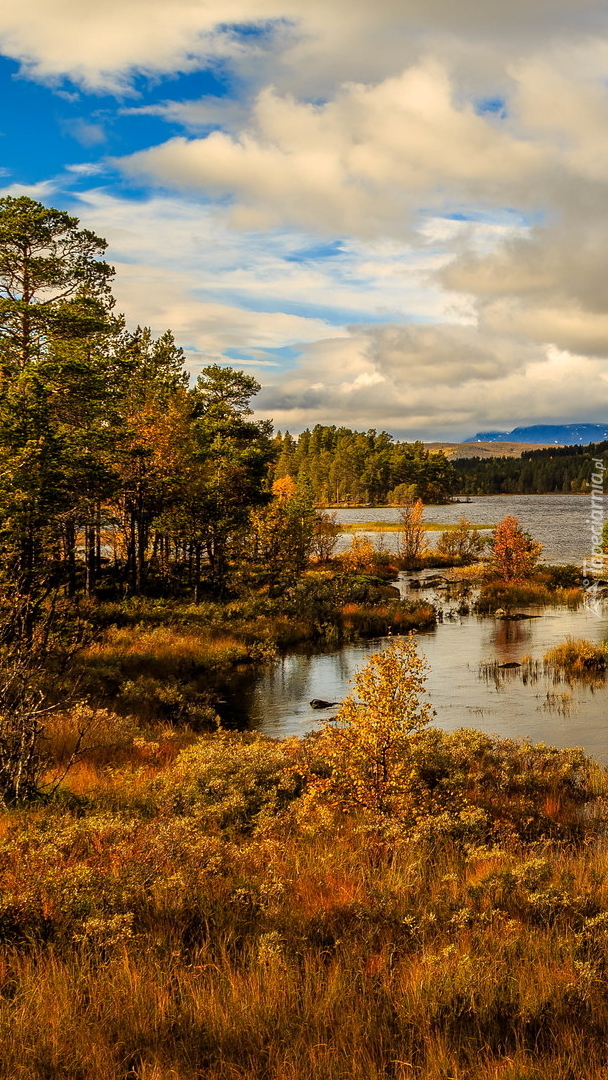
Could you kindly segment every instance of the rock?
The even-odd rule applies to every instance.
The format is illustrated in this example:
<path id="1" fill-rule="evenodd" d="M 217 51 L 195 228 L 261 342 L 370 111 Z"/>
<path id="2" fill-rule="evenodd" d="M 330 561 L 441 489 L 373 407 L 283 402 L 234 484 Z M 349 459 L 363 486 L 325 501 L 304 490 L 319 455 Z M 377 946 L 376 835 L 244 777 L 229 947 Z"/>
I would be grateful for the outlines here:
<path id="1" fill-rule="evenodd" d="M 521 613 L 510 613 L 498 614 L 498 610 L 495 614 L 496 617 L 504 621 L 517 621 L 536 618 L 540 618 L 540 615 Z"/>
<path id="2" fill-rule="evenodd" d="M 323 699 L 312 699 L 310 702 L 310 706 L 314 709 L 324 709 L 333 707 L 340 704 L 340 702 L 332 701 L 327 701 Z"/>
<path id="3" fill-rule="evenodd" d="M 378 588 L 378 593 L 382 599 L 400 599 L 401 595 L 400 590 L 396 587 L 389 584 L 384 584 Z"/>

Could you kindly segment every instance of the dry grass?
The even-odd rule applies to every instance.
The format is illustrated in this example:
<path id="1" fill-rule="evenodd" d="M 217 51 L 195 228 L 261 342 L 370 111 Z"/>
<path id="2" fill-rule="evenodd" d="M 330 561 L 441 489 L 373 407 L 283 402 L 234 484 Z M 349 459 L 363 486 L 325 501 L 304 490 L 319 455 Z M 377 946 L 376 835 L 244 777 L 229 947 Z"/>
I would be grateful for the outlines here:
<path id="1" fill-rule="evenodd" d="M 605 859 L 542 850 L 531 861 L 509 854 L 463 856 L 446 851 L 423 864 L 423 851 L 405 849 L 380 868 L 367 857 L 363 840 L 344 836 L 334 852 L 318 842 L 277 853 L 276 844 L 262 841 L 240 861 L 240 887 L 235 891 L 210 879 L 203 896 L 181 908 L 170 890 L 154 890 L 147 925 L 113 916 L 85 921 L 82 941 L 66 946 L 5 947 L 0 972 L 0 1076 L 100 1080 L 230 1077 L 305 1080 L 379 1080 L 384 1077 L 480 1079 L 597 1080 L 604 1076 L 608 999 L 604 978 L 607 892 Z M 235 908 L 228 921 L 218 925 L 217 902 Z M 268 890 L 255 893 L 266 858 Z"/>
<path id="2" fill-rule="evenodd" d="M 303 763 L 314 759 L 314 740 L 278 742 L 251 735 L 200 736 L 182 753 L 163 756 L 161 737 L 123 763 L 84 760 L 69 778 L 69 789 L 58 803 L 0 816 L 0 1078 L 36 1080 L 231 1080 L 378 1080 L 415 1077 L 421 1080 L 601 1080 L 608 1023 L 608 851 L 603 839 L 605 775 L 577 753 L 489 739 L 472 731 L 451 735 L 431 731 L 421 738 L 411 767 L 436 800 L 431 815 L 387 832 L 358 813 L 298 822 Z M 57 726 L 66 740 L 77 720 L 66 715 Z"/>
<path id="3" fill-rule="evenodd" d="M 594 643 L 586 639 L 577 639 L 569 637 L 566 641 L 547 651 L 544 658 L 545 663 L 549 668 L 564 672 L 568 675 L 583 677 L 599 673 L 604 673 L 608 664 L 608 645 Z"/>
<path id="4" fill-rule="evenodd" d="M 477 603 L 477 608 L 481 613 L 493 611 L 499 608 L 509 610 L 515 607 L 536 606 L 567 606 L 573 608 L 579 607 L 583 600 L 583 589 L 573 587 L 565 588 L 551 588 L 542 582 L 530 580 L 508 584 L 496 581 L 487 582 L 482 585 Z"/>
<path id="5" fill-rule="evenodd" d="M 103 641 L 92 646 L 82 655 L 83 663 L 120 664 L 123 669 L 133 673 L 140 673 L 148 670 L 152 664 L 158 674 L 173 674 L 203 667 L 214 667 L 248 659 L 248 648 L 232 636 L 201 631 L 190 631 L 170 627 L 140 628 L 135 629 L 127 627 L 114 629 L 108 633 Z"/>

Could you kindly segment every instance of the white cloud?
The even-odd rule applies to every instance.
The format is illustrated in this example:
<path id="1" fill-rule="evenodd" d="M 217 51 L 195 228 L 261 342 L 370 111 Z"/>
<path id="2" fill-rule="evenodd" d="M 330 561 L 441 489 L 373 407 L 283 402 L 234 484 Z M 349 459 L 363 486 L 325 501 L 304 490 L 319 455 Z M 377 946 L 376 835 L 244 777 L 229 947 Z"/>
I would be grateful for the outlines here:
<path id="1" fill-rule="evenodd" d="M 262 0 L 174 0 L 107 0 L 102 4 L 84 3 L 80 0 L 23 0 L 18 4 L 5 4 L 0 15 L 0 39 L 4 53 L 21 61 L 29 73 L 39 78 L 60 78 L 66 75 L 90 88 L 124 88 L 132 74 L 139 71 L 161 74 L 188 70 L 218 56 L 228 56 L 252 73 L 252 64 L 268 44 L 254 35 L 243 37 L 229 28 L 236 25 L 275 23 L 276 72 L 292 83 L 312 83 L 318 90 L 323 80 L 361 79 L 368 82 L 401 70 L 428 38 L 444 42 L 451 53 L 465 50 L 470 68 L 473 49 L 495 45 L 507 56 L 567 35 L 569 46 L 606 28 L 608 14 L 602 0 L 489 0 L 482 4 L 474 0 L 378 0 L 373 5 L 364 0 Z M 478 65 L 488 67 L 488 59 L 477 56 Z"/>
<path id="2" fill-rule="evenodd" d="M 106 136 L 103 127 L 99 124 L 89 122 L 81 118 L 77 118 L 61 123 L 64 130 L 74 138 L 82 145 L 86 147 L 92 147 L 101 144 L 105 142 Z"/>
<path id="3" fill-rule="evenodd" d="M 403 327 L 386 327 L 379 333 L 375 330 L 354 332 L 349 340 L 337 342 L 330 339 L 309 346 L 296 372 L 280 377 L 268 376 L 259 400 L 260 414 L 271 413 L 277 426 L 294 431 L 312 423 L 346 422 L 353 427 L 386 429 L 407 438 L 435 438 L 460 439 L 488 427 L 509 427 L 528 422 L 603 421 L 608 405 L 608 363 L 554 349 L 529 346 L 520 351 L 516 366 L 508 361 L 513 345 L 509 338 L 489 340 L 472 330 L 467 338 L 461 327 L 445 327 L 439 328 L 440 344 L 430 354 L 426 328 L 409 328 L 403 340 Z M 347 383 L 342 374 L 347 369 L 352 377 Z M 453 355 L 449 349 L 450 337 L 453 341 Z M 428 361 L 435 356 L 435 367 Z"/>
<path id="4" fill-rule="evenodd" d="M 357 316 L 369 320 L 407 315 L 426 319 L 446 318 L 454 309 L 454 298 L 434 284 L 433 277 L 444 262 L 445 254 L 425 246 L 421 252 L 393 241 L 365 244 L 350 240 L 339 245 L 334 256 L 326 257 L 303 232 L 241 234 L 228 228 L 224 212 L 207 203 L 160 195 L 140 201 L 117 198 L 99 189 L 79 194 L 76 211 L 89 226 L 109 241 L 109 258 L 118 265 L 116 291 L 123 305 L 122 281 L 128 271 L 132 282 L 139 271 L 141 298 L 132 297 L 130 311 L 139 303 L 147 321 L 164 303 L 162 279 L 178 278 L 194 303 L 209 301 L 247 309 L 271 308 L 278 313 L 289 309 L 299 315 L 311 311 L 320 326 L 324 318 L 337 329 Z M 458 315 L 464 320 L 470 319 L 470 312 L 464 303 Z M 131 264 L 132 272 L 121 269 Z"/>
<path id="5" fill-rule="evenodd" d="M 24 0 L 0 13 L 0 43 L 32 78 L 55 80 L 68 76 L 85 88 L 128 94 L 138 72 L 155 77 L 228 62 L 234 97 L 137 105 L 122 112 L 150 114 L 182 126 L 187 134 L 121 159 L 127 177 L 158 192 L 137 203 L 96 189 L 75 196 L 83 222 L 108 238 L 117 269 L 116 293 L 131 322 L 147 322 L 158 332 L 171 326 L 195 363 L 216 355 L 258 367 L 266 385 L 260 401 L 283 427 L 317 422 L 386 427 L 416 436 L 468 435 L 480 428 L 537 420 L 603 419 L 608 402 L 608 91 L 608 7 L 598 0 L 384 0 L 255 0 L 132 0 L 93 5 L 76 0 Z M 49 201 L 57 196 L 58 182 L 4 191 Z M 86 146 L 100 143 L 104 133 L 87 119 L 72 130 Z M 229 25 L 267 21 L 268 33 L 242 35 Z M 101 168 L 93 162 L 67 167 L 81 182 Z M 288 370 L 273 370 L 281 348 L 290 350 Z M 324 252 L 318 238 L 336 243 Z"/>
<path id="6" fill-rule="evenodd" d="M 199 100 L 167 101 L 159 104 L 144 106 L 123 107 L 120 111 L 121 115 L 139 116 L 146 115 L 159 117 L 169 122 L 181 125 L 185 130 L 197 132 L 211 128 L 220 127 L 224 130 L 238 130 L 247 119 L 247 109 L 245 105 L 230 98 L 221 98 L 208 96 Z"/>
<path id="7" fill-rule="evenodd" d="M 477 115 L 471 104 L 457 101 L 446 69 L 430 58 L 376 85 L 348 84 L 329 102 L 315 106 L 267 87 L 258 95 L 249 121 L 237 136 L 216 130 L 202 139 L 176 138 L 122 160 L 120 165 L 129 176 L 144 176 L 164 185 L 196 189 L 235 199 L 231 222 L 245 228 L 267 228 L 289 224 L 335 235 L 345 234 L 367 237 L 403 233 L 405 224 L 422 202 L 440 207 L 460 202 L 502 205 L 507 199 L 526 206 L 530 201 L 530 189 L 537 188 L 545 170 L 545 158 L 533 144 L 508 132 L 490 117 Z"/>

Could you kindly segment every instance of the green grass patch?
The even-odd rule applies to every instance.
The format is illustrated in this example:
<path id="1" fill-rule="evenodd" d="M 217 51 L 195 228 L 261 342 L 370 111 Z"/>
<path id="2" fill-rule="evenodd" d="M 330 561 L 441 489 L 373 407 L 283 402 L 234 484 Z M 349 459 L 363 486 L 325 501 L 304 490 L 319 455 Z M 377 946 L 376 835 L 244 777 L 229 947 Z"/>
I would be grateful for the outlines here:
<path id="1" fill-rule="evenodd" d="M 400 532 L 402 527 L 399 522 L 369 521 L 371 522 L 360 522 L 340 525 L 341 532 L 346 533 L 369 532 Z M 459 527 L 458 523 L 421 522 L 424 530 L 429 532 L 440 531 L 454 531 Z M 472 529 L 490 531 L 495 527 L 494 525 L 476 524 L 471 523 L 467 526 Z"/>

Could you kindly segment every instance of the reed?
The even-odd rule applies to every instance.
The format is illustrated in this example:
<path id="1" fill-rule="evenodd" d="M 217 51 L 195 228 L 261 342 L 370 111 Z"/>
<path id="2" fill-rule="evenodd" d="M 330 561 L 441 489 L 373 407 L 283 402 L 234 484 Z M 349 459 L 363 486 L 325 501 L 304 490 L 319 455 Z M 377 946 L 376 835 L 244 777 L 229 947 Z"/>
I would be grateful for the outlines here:
<path id="1" fill-rule="evenodd" d="M 586 639 L 568 637 L 566 641 L 548 650 L 544 657 L 545 664 L 548 668 L 563 672 L 568 675 L 583 677 L 600 673 L 604 673 L 608 664 L 608 645 L 603 643 L 594 643 Z"/>

